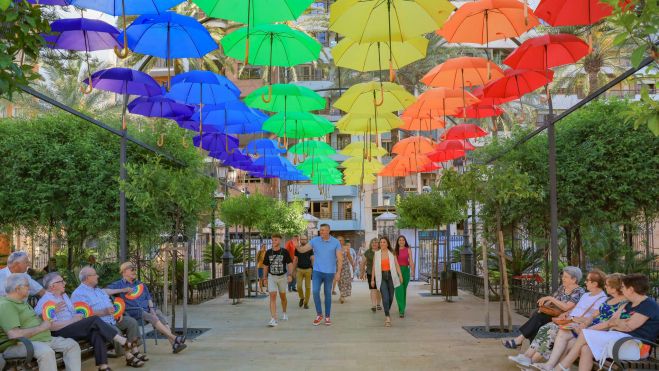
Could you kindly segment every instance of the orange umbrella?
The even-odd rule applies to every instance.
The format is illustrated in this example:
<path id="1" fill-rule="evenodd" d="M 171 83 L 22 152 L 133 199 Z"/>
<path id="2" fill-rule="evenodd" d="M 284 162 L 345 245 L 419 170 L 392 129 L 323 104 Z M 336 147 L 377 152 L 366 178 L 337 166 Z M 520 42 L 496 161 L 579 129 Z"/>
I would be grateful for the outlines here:
<path id="1" fill-rule="evenodd" d="M 466 156 L 466 152 L 459 150 L 440 150 L 438 149 L 433 151 L 426 154 L 426 155 L 431 161 L 440 162 L 447 162 L 461 157 Z"/>
<path id="2" fill-rule="evenodd" d="M 380 176 L 402 177 L 418 171 L 432 163 L 428 157 L 424 155 L 413 155 L 409 156 L 405 155 L 398 155 L 377 174 Z"/>
<path id="3" fill-rule="evenodd" d="M 471 93 L 479 99 L 479 105 L 494 105 L 498 106 L 512 101 L 520 97 L 513 96 L 505 98 L 491 97 L 484 97 L 484 87 L 476 87 Z"/>
<path id="4" fill-rule="evenodd" d="M 445 115 L 457 113 L 460 108 L 477 103 L 480 100 L 470 93 L 464 91 L 464 89 L 453 89 L 444 87 L 440 87 L 428 90 L 420 95 L 417 101 L 405 110 L 403 116 L 414 117 L 418 117 L 425 113 L 432 115 L 432 113 Z"/>
<path id="5" fill-rule="evenodd" d="M 437 33 L 445 38 L 448 42 L 457 43 L 468 43 L 487 44 L 491 41 L 508 38 L 518 37 L 535 26 L 539 25 L 539 21 L 527 4 L 516 0 L 478 0 L 480 1 L 466 3 L 457 10 Z"/>
<path id="6" fill-rule="evenodd" d="M 392 151 L 393 153 L 401 155 L 411 155 L 425 153 L 432 151 L 434 147 L 434 143 L 429 139 L 425 137 L 419 136 L 412 136 L 399 141 L 393 146 Z"/>
<path id="7" fill-rule="evenodd" d="M 429 86 L 439 87 L 441 86 L 455 89 L 465 87 L 470 87 L 483 85 L 492 80 L 503 76 L 503 70 L 493 62 L 489 61 L 484 58 L 474 57 L 460 57 L 450 59 L 430 70 L 420 81 Z"/>
<path id="8" fill-rule="evenodd" d="M 418 172 L 431 172 L 442 168 L 441 164 L 438 164 L 431 162 L 430 163 L 419 168 Z"/>
<path id="9" fill-rule="evenodd" d="M 445 121 L 437 117 L 433 117 L 429 115 L 422 115 L 419 117 L 406 116 L 404 115 L 400 117 L 404 120 L 404 125 L 401 126 L 400 129 L 414 131 L 429 131 L 445 127 Z"/>
<path id="10" fill-rule="evenodd" d="M 475 148 L 470 142 L 466 140 L 451 139 L 447 139 L 438 143 L 434 148 L 435 150 L 444 151 L 455 151 L 453 150 L 466 151 L 475 150 Z"/>

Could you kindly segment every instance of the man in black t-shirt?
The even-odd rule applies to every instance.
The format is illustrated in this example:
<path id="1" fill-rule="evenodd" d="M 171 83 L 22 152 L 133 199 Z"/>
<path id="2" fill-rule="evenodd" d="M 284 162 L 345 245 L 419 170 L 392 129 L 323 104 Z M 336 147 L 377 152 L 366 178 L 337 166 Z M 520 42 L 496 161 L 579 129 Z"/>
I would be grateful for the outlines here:
<path id="1" fill-rule="evenodd" d="M 279 234 L 272 234 L 272 249 L 267 251 L 263 260 L 265 281 L 270 295 L 270 305 L 271 319 L 268 325 L 273 328 L 278 324 L 277 320 L 276 301 L 277 292 L 279 292 L 282 305 L 282 320 L 289 320 L 286 313 L 287 305 L 287 299 L 286 294 L 287 284 L 291 282 L 292 277 L 286 273 L 292 271 L 292 260 L 290 254 L 285 250 L 281 248 L 281 242 L 282 236 Z"/>

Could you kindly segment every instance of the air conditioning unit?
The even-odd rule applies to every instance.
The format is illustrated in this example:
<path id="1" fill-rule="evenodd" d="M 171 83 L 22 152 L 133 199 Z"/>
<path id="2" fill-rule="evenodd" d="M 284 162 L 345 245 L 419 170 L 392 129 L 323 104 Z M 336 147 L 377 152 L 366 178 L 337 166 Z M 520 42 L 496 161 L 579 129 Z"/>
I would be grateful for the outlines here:
<path id="1" fill-rule="evenodd" d="M 422 193 L 430 193 L 432 189 L 430 186 L 423 186 L 422 189 Z"/>

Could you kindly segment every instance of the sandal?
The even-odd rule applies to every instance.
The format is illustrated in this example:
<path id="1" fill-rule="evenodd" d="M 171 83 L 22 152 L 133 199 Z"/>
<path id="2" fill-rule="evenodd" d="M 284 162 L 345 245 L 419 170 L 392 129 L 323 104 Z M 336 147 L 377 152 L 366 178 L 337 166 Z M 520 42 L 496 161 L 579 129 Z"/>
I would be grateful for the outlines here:
<path id="1" fill-rule="evenodd" d="M 376 308 L 377 307 L 373 306 L 372 305 L 371 310 L 374 314 L 376 312 Z"/>
<path id="2" fill-rule="evenodd" d="M 173 353 L 176 354 L 187 348 L 187 345 L 182 343 L 174 343 L 172 346 Z"/>
<path id="3" fill-rule="evenodd" d="M 340 302 L 342 305 L 345 301 L 344 297 L 340 297 L 339 303 Z"/>
<path id="4" fill-rule="evenodd" d="M 139 352 L 136 352 L 132 353 L 135 358 L 141 361 L 145 362 L 149 360 L 148 356 L 145 354 L 143 354 L 138 351 Z"/>
<path id="5" fill-rule="evenodd" d="M 134 357 L 130 358 L 131 359 L 126 358 L 126 365 L 130 367 L 137 368 L 143 367 L 145 363 L 142 361 Z"/>
<path id="6" fill-rule="evenodd" d="M 178 337 L 177 335 L 174 342 L 179 344 L 183 344 L 185 343 L 187 339 L 185 335 L 179 335 Z"/>
<path id="7" fill-rule="evenodd" d="M 522 344 L 517 344 L 514 339 L 508 339 L 506 340 L 502 340 L 502 342 L 503 346 L 509 349 L 516 349 L 522 346 L 520 345 Z"/>
<path id="8" fill-rule="evenodd" d="M 385 322 L 384 326 L 387 327 L 391 327 L 391 320 L 385 320 Z"/>
<path id="9" fill-rule="evenodd" d="M 382 310 L 382 309 L 381 305 L 377 305 L 377 310 Z"/>

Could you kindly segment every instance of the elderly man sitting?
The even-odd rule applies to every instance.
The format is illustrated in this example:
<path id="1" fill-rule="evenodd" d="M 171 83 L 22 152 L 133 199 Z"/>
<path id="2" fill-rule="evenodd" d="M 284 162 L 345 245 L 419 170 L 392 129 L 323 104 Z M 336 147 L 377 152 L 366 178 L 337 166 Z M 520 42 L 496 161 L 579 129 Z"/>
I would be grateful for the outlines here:
<path id="1" fill-rule="evenodd" d="M 57 371 L 55 352 L 62 352 L 66 369 L 70 371 L 81 371 L 81 349 L 76 341 L 62 337 L 52 337 L 50 331 L 54 324 L 49 321 L 43 321 L 26 302 L 29 295 L 30 285 L 30 279 L 28 275 L 23 273 L 15 273 L 8 276 L 5 281 L 5 287 L 6 297 L 0 297 L 0 342 L 21 337 L 30 339 L 34 348 L 34 355 L 38 363 L 39 371 Z M 4 356 L 8 358 L 25 357 L 27 352 L 24 344 L 8 345 L 0 346 L 0 351 L 4 351 Z"/>
<path id="2" fill-rule="evenodd" d="M 50 302 L 54 303 L 56 307 L 52 320 L 51 330 L 53 335 L 60 336 L 77 340 L 86 340 L 93 346 L 95 359 L 99 370 L 109 370 L 107 362 L 107 353 L 106 342 L 114 341 L 124 346 L 127 344 L 127 339 L 118 334 L 117 330 L 96 316 L 92 316 L 85 318 L 80 314 L 77 314 L 71 301 L 65 293 L 65 281 L 57 272 L 47 273 L 43 280 L 44 285 L 47 290 L 46 294 L 40 299 L 35 308 L 36 313 L 41 314 L 44 306 Z"/>
<path id="3" fill-rule="evenodd" d="M 26 252 L 21 251 L 17 251 L 10 254 L 7 261 L 7 267 L 0 269 L 0 296 L 5 296 L 5 281 L 8 276 L 13 273 L 26 273 L 30 264 L 29 258 Z M 28 276 L 30 286 L 29 295 L 35 295 L 42 296 L 45 292 L 42 286 L 31 278 Z"/>
<path id="4" fill-rule="evenodd" d="M 131 292 L 130 288 L 119 290 L 103 290 L 97 287 L 99 278 L 94 268 L 88 266 L 82 268 L 79 274 L 79 278 L 81 283 L 73 292 L 71 296 L 71 301 L 75 303 L 79 302 L 83 302 L 90 306 L 94 315 L 100 317 L 104 322 L 113 327 L 120 333 L 125 332 L 126 336 L 132 347 L 125 355 L 127 365 L 133 367 L 141 367 L 148 358 L 147 356 L 139 352 L 139 330 L 137 321 L 133 318 L 124 314 L 117 320 L 115 320 L 113 303 L 107 291 L 113 294 L 124 292 Z M 118 355 L 123 354 L 123 347 L 119 344 L 115 343 L 115 349 Z"/>
<path id="5" fill-rule="evenodd" d="M 107 287 L 106 292 L 112 295 L 107 289 L 122 290 L 128 288 L 132 289 L 130 293 L 122 293 L 121 296 L 125 300 L 127 308 L 131 308 L 134 310 L 126 310 L 130 315 L 137 319 L 142 318 L 153 325 L 154 329 L 167 337 L 172 347 L 173 353 L 178 353 L 187 347 L 185 343 L 185 336 L 175 336 L 166 325 L 167 321 L 160 311 L 156 309 L 152 301 L 148 288 L 142 282 L 137 279 L 134 265 L 130 262 L 126 262 L 120 265 L 120 272 L 122 279 L 114 282 Z"/>

